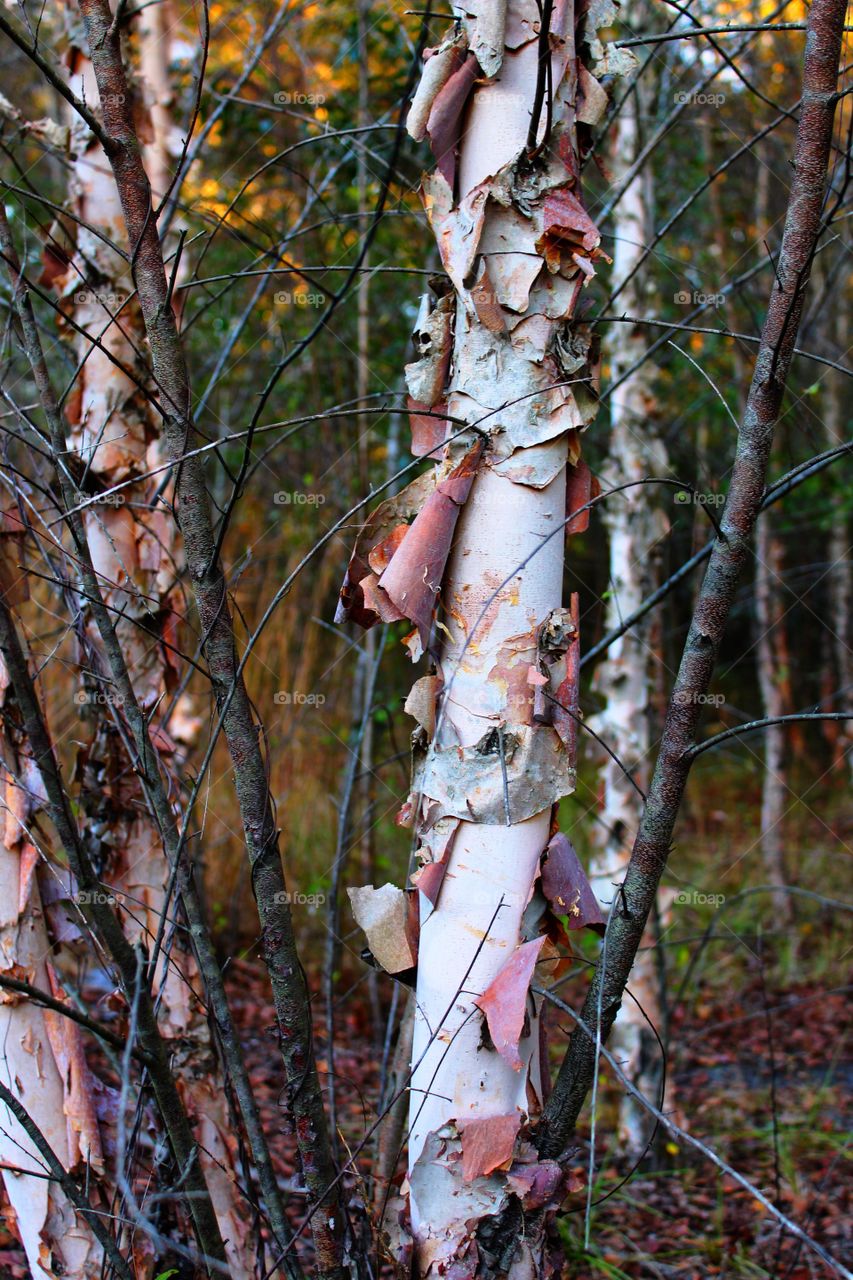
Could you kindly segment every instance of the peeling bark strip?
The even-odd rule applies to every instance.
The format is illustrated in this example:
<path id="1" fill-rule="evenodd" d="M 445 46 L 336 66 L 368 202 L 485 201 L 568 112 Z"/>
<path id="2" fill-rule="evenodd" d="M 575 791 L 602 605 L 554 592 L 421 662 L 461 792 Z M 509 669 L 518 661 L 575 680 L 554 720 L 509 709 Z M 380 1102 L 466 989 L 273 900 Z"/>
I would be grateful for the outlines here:
<path id="1" fill-rule="evenodd" d="M 81 1028 L 6 988 L 0 994 L 0 1027 L 5 1077 L 14 1084 L 16 1099 L 51 1147 L 64 1172 L 87 1171 L 95 1186 L 104 1167 L 91 1078 L 84 1058 Z M 10 677 L 0 657 L 0 754 L 0 975 L 24 981 L 43 990 L 51 989 L 50 948 L 36 873 L 39 854 L 31 839 L 32 822 L 44 798 L 37 768 L 28 743 L 19 726 L 9 694 Z M 94 1280 L 103 1273 L 103 1251 L 87 1221 L 79 1214 L 59 1182 L 44 1179 L 41 1152 L 7 1105 L 0 1108 L 0 1160 L 6 1165 L 35 1171 L 31 1178 L 4 1170 L 3 1179 L 32 1276 L 40 1280 L 64 1274 Z M 0 593 L 9 601 L 8 577 L 0 573 Z"/>
<path id="2" fill-rule="evenodd" d="M 160 1035 L 149 990 L 141 980 L 140 959 L 126 939 L 114 911 L 103 901 L 104 895 L 75 822 L 13 618 L 4 600 L 0 595 L 0 649 L 22 729 L 38 767 L 45 803 L 80 891 L 82 915 L 113 958 L 128 1005 L 135 1005 L 137 1036 L 149 1056 L 147 1063 L 156 1100 L 187 1194 L 200 1246 L 208 1259 L 224 1262 L 223 1243 L 204 1179 L 199 1170 L 196 1147 L 172 1073 L 170 1059 Z"/>
<path id="3" fill-rule="evenodd" d="M 602 1040 L 606 1039 L 616 1015 L 670 849 L 674 826 L 687 781 L 704 694 L 709 688 L 719 648 L 741 572 L 750 554 L 750 537 L 761 506 L 771 445 L 798 331 L 811 264 L 820 229 L 836 102 L 836 87 L 846 0 L 814 0 L 808 15 L 801 112 L 797 132 L 793 176 L 781 248 L 756 363 L 741 427 L 728 497 L 675 682 L 656 768 L 624 884 L 624 909 L 613 911 L 608 927 L 606 974 L 597 968 L 580 1017 L 594 1033 L 600 1004 Z M 595 1072 L 594 1044 L 588 1030 L 575 1030 L 552 1094 L 544 1110 L 536 1140 L 541 1155 L 556 1156 L 569 1141 Z"/>
<path id="4" fill-rule="evenodd" d="M 415 826 L 420 867 L 414 878 L 420 900 L 407 1203 L 388 1207 L 399 1261 L 414 1253 L 416 1274 L 467 1276 L 506 1271 L 502 1247 L 488 1225 L 507 1205 L 521 1220 L 522 1206 L 555 1209 L 567 1189 L 556 1165 L 541 1165 L 525 1136 L 546 1095 L 537 1001 L 530 994 L 531 977 L 560 963 L 555 943 L 570 949 L 564 919 L 600 928 L 602 919 L 581 870 L 557 835 L 553 809 L 574 787 L 574 728 L 579 660 L 577 603 L 562 601 L 566 507 L 594 483 L 579 461 L 579 432 L 596 414 L 599 359 L 579 301 L 601 255 L 599 233 L 582 202 L 579 179 L 582 142 L 603 114 L 608 98 L 595 75 L 613 71 L 596 31 L 616 17 L 611 0 L 597 0 L 578 21 L 570 0 L 542 9 L 534 0 L 471 0 L 441 45 L 429 54 L 407 123 L 413 138 L 428 137 L 438 167 L 422 181 L 422 197 L 448 280 L 430 280 L 436 300 L 423 302 L 414 335 L 417 359 L 405 367 L 416 457 L 436 447 L 428 413 L 446 412 L 451 423 L 441 464 L 366 521 L 342 590 L 342 613 L 365 625 L 406 616 L 417 626 L 406 642 L 414 659 L 427 649 L 436 670 L 417 682 L 405 705 L 416 721 L 412 791 L 398 821 Z M 390 914 L 377 941 L 400 965 L 406 958 L 401 894 L 390 947 Z M 541 1237 L 525 1240 L 514 1275 L 542 1268 Z M 467 485 L 437 519 L 434 499 L 463 474 Z M 584 133 L 577 130 L 578 97 L 582 91 Z M 547 845 L 546 890 L 538 881 Z"/>
<path id="5" fill-rule="evenodd" d="M 320 1276 L 341 1274 L 345 1216 L 338 1185 L 330 1192 L 335 1176 L 314 1056 L 307 989 L 296 949 L 260 735 L 242 677 L 237 674 L 236 646 L 224 577 L 213 534 L 207 489 L 199 456 L 184 457 L 195 441 L 188 371 L 171 304 L 161 246 L 152 212 L 151 191 L 142 162 L 119 40 L 107 0 L 79 0 L 104 117 L 102 141 L 114 175 L 130 243 L 134 246 L 133 271 L 162 407 L 167 453 L 176 464 L 175 503 L 203 636 L 205 654 L 231 758 L 264 941 L 264 955 L 270 974 L 293 1121 L 304 1175 L 312 1206 L 323 1204 L 310 1218 Z"/>

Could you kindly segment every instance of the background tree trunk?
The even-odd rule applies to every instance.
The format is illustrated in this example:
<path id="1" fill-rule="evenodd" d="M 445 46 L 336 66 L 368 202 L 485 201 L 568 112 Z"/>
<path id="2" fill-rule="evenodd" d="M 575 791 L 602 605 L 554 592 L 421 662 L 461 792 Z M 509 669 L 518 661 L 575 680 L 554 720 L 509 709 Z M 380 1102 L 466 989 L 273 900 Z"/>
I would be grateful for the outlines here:
<path id="1" fill-rule="evenodd" d="M 176 816 L 180 813 L 181 774 L 198 727 L 185 695 L 176 695 L 179 674 L 180 620 L 186 609 L 178 585 L 183 567 L 180 541 L 167 506 L 155 498 L 160 476 L 140 478 L 162 461 L 157 420 L 141 388 L 148 380 L 142 321 L 128 264 L 97 235 L 125 244 L 124 218 L 112 172 L 96 140 L 80 138 L 72 169 L 70 203 L 79 216 L 75 252 L 64 277 L 57 279 L 76 327 L 73 344 L 81 368 L 68 406 L 69 446 L 83 462 L 87 487 L 98 492 L 139 475 L 140 479 L 103 503 L 87 507 L 84 515 L 88 545 L 106 604 L 115 611 L 115 629 L 138 703 L 145 712 Z M 115 704 L 109 666 L 89 607 L 84 602 L 81 657 L 84 685 L 80 696 L 91 732 L 77 759 L 87 820 L 99 848 L 99 870 L 121 896 L 127 938 L 150 953 L 163 934 L 154 980 L 162 1030 L 178 1063 L 191 1051 L 192 1068 L 175 1074 L 199 1145 L 200 1161 L 225 1244 L 231 1273 L 238 1280 L 253 1273 L 248 1240 L 249 1217 L 236 1173 L 236 1145 L 224 1076 L 212 1038 L 198 970 L 182 909 L 169 887 L 170 871 L 159 827 L 134 776 L 124 740 L 121 706 Z M 142 70 L 156 97 L 145 161 L 152 164 L 162 193 L 169 181 L 167 93 L 170 42 L 165 15 L 149 15 L 142 32 Z M 90 61 L 76 45 L 70 51 L 71 85 L 80 96 L 95 102 L 99 94 Z M 139 380 L 136 384 L 91 342 L 93 336 Z"/>
<path id="2" fill-rule="evenodd" d="M 827 581 L 829 600 L 829 622 L 834 672 L 832 709 L 849 706 L 853 697 L 853 558 L 851 552 L 849 496 L 837 491 L 833 505 L 828 550 L 830 566 Z M 849 397 L 845 400 L 844 374 L 828 369 L 825 376 L 824 419 L 827 448 L 836 447 L 849 437 Z M 831 359 L 841 360 L 849 348 L 849 319 L 843 306 L 831 299 L 826 307 L 828 347 Z M 853 772 L 853 723 L 841 721 L 836 748 L 839 761 L 847 756 L 847 767 Z"/>
<path id="3" fill-rule="evenodd" d="M 594 852 L 591 868 L 593 888 L 601 904 L 610 905 L 623 878 L 642 814 L 642 791 L 647 790 L 653 747 L 655 654 L 651 641 L 653 618 L 649 615 L 611 645 L 595 676 L 595 688 L 605 699 L 604 708 L 589 723 L 614 753 L 618 762 L 598 748 L 600 798 L 599 821 L 589 829 Z M 653 365 L 645 363 L 629 373 L 647 343 L 644 328 L 619 323 L 611 329 L 609 343 L 611 375 L 609 460 L 604 487 L 668 474 L 666 449 L 656 430 L 656 408 L 652 389 Z M 670 528 L 654 486 L 641 485 L 615 495 L 603 506 L 602 517 L 609 536 L 609 575 L 605 629 L 615 629 L 659 585 L 660 543 Z M 643 1094 L 658 1103 L 661 1071 L 660 1052 L 644 1015 L 660 1030 L 662 1023 L 660 970 L 656 960 L 654 932 L 649 929 L 634 966 L 630 987 L 635 999 L 624 1000 L 612 1035 L 626 1073 Z M 643 316 L 645 305 L 642 271 L 635 271 L 652 236 L 651 165 L 632 180 L 614 208 L 613 291 L 622 286 L 618 305 L 628 316 Z M 637 81 L 622 106 L 612 133 L 611 162 L 614 188 L 620 189 L 642 146 L 643 93 Z M 646 1114 L 633 1096 L 626 1093 L 620 1112 L 620 1141 L 635 1156 L 642 1152 L 650 1126 Z M 663 888 L 658 897 L 658 918 L 668 919 L 672 891 Z"/>
<path id="4" fill-rule="evenodd" d="M 774 527 L 774 511 L 763 512 L 757 524 L 755 547 L 755 611 L 757 628 L 756 665 L 763 715 L 769 719 L 793 711 L 791 696 L 783 589 L 783 553 L 781 540 Z M 784 821 L 787 786 L 786 725 L 769 725 L 763 736 L 763 765 L 761 778 L 760 847 L 768 881 L 779 889 L 774 895 L 774 906 L 781 920 L 791 920 L 792 901 L 785 890 L 787 883 L 784 855 Z M 761 235 L 766 235 L 770 218 L 769 195 L 769 176 L 765 166 L 757 165 L 755 208 L 757 229 Z M 745 373 L 748 361 L 741 360 Z"/>
<path id="5" fill-rule="evenodd" d="M 755 563 L 755 605 L 758 634 L 756 645 L 756 663 L 763 715 L 768 718 L 782 716 L 789 711 L 784 688 L 784 671 L 780 669 L 777 629 L 783 625 L 784 605 L 781 598 L 783 564 L 781 540 L 772 528 L 770 511 L 763 513 L 757 524 Z M 760 845 L 768 882 L 780 889 L 774 896 L 774 905 L 781 919 L 789 919 L 791 914 L 790 896 L 785 891 L 788 882 L 784 857 L 784 819 L 786 804 L 786 725 L 768 725 L 764 732 L 760 822 Z"/>

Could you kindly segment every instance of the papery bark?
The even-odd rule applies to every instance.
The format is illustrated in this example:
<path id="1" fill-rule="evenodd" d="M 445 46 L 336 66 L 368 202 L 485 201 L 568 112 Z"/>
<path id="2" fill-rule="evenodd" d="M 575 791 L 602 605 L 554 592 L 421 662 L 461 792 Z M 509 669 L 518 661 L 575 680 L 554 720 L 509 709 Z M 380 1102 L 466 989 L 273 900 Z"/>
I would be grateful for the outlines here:
<path id="1" fill-rule="evenodd" d="M 560 1170 L 540 1170 L 523 1135 L 547 1093 L 537 1003 L 529 992 L 531 977 L 556 963 L 554 940 L 568 938 L 537 883 L 559 800 L 573 789 L 578 639 L 577 608 L 562 607 L 567 475 L 579 460 L 578 432 L 596 412 L 597 352 L 577 309 L 600 253 L 598 231 L 582 205 L 575 109 L 579 76 L 572 5 L 557 6 L 543 57 L 551 61 L 553 111 L 549 137 L 543 109 L 535 148 L 527 150 L 540 61 L 539 14 L 534 1 L 484 2 L 464 15 L 464 37 L 450 36 L 428 62 L 408 125 L 416 138 L 428 132 L 439 168 L 423 179 L 422 196 L 454 294 L 438 286 L 435 302 L 424 301 L 415 334 L 416 359 L 405 368 L 412 404 L 415 453 L 424 452 L 423 411 L 447 411 L 452 420 L 444 457 L 435 472 L 412 482 L 405 502 L 386 503 L 364 526 L 342 592 L 342 613 L 368 626 L 388 613 L 382 588 L 418 629 L 407 641 L 412 657 L 427 649 L 437 672 L 418 681 L 405 706 L 417 721 L 412 792 L 398 820 L 414 826 L 418 850 L 419 932 L 409 1131 L 408 1202 L 385 1215 L 401 1262 L 413 1251 L 418 1276 L 496 1271 L 505 1244 L 490 1237 L 488 1221 L 504 1207 L 531 1201 L 552 1211 L 565 1193 Z M 542 1264 L 542 1236 L 521 1240 L 512 1275 L 533 1274 Z M 600 120 L 607 96 L 586 70 L 588 124 Z M 455 511 L 435 505 L 453 482 Z M 572 470 L 573 490 L 589 478 Z"/>
<path id="2" fill-rule="evenodd" d="M 505 1135 L 535 1119 L 546 1093 L 536 1005 L 526 980 L 552 951 L 540 931 L 543 899 L 535 884 L 552 830 L 552 805 L 574 788 L 573 757 L 551 720 L 579 639 L 562 599 L 567 467 L 578 460 L 577 430 L 595 413 L 595 354 L 576 314 L 581 288 L 592 273 L 600 239 L 580 200 L 574 106 L 577 89 L 574 14 L 569 5 L 554 17 L 550 42 L 555 112 L 549 140 L 540 122 L 541 161 L 526 161 L 525 150 L 537 77 L 538 50 L 532 6 L 510 3 L 499 80 L 481 77 L 467 109 L 454 195 L 436 174 L 424 180 L 424 196 L 445 266 L 457 290 L 453 365 L 447 397 L 448 413 L 489 433 L 483 460 L 456 529 L 454 550 L 440 591 L 446 630 L 437 656 L 442 682 L 436 732 L 423 772 L 416 777 L 415 824 L 427 866 L 436 822 L 457 821 L 434 905 L 422 894 L 409 1137 L 410 1221 L 418 1275 L 455 1267 L 463 1275 L 498 1265 L 501 1243 L 490 1239 L 487 1221 L 503 1207 L 519 1201 L 507 1171 Z M 522 1241 L 509 1273 L 525 1275 L 542 1268 L 542 1237 Z M 496 1145 L 497 1168 L 471 1152 L 471 1125 L 489 1121 L 485 1140 Z M 511 990 L 519 1013 L 485 1027 L 477 1007 L 509 1009 Z M 545 633 L 563 626 L 566 633 L 547 664 Z M 523 1164 L 526 1149 L 521 1135 L 510 1147 L 516 1165 Z M 512 756 L 526 755 L 516 786 Z M 471 30 L 493 7 L 484 4 Z"/>
<path id="3" fill-rule="evenodd" d="M 176 464 L 174 510 L 179 521 L 209 674 L 232 764 L 244 836 L 263 935 L 263 953 L 271 983 L 287 1086 L 287 1105 L 293 1119 L 302 1170 L 309 1193 L 311 1231 L 320 1276 L 337 1277 L 343 1273 L 346 1215 L 336 1174 L 314 1056 L 310 1002 L 296 946 L 262 739 L 242 674 L 218 542 L 214 532 L 202 459 L 192 448 L 195 440 L 189 372 L 173 309 L 163 251 L 152 212 L 150 184 L 141 161 L 139 138 L 128 94 L 128 79 L 108 0 L 79 0 L 103 110 L 103 139 L 121 203 L 129 240 L 135 245 L 133 268 L 160 407 L 164 415 L 164 441 L 169 460 Z"/>
<path id="4" fill-rule="evenodd" d="M 0 994 L 0 1042 L 3 1046 L 3 1077 L 68 1172 L 89 1168 L 95 1175 L 104 1168 L 95 1104 L 94 1083 L 85 1062 L 81 1029 L 19 994 L 3 990 Z M 50 946 L 37 875 L 40 854 L 32 823 L 42 803 L 41 783 L 25 735 L 19 730 L 6 667 L 0 657 L 0 755 L 0 972 L 53 994 L 49 964 Z M 5 1107 L 0 1107 L 0 1150 L 5 1188 L 15 1216 L 15 1224 L 34 1280 L 56 1280 L 67 1275 L 94 1280 L 102 1274 L 104 1252 L 57 1182 L 45 1178 L 43 1160 L 17 1119 Z M 27 1168 L 39 1176 L 26 1177 Z"/>

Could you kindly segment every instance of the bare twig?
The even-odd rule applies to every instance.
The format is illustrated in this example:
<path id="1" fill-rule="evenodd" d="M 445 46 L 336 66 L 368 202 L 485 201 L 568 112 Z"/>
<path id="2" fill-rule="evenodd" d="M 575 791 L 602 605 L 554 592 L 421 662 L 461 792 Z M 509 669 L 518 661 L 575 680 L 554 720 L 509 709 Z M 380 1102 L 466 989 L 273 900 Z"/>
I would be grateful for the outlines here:
<path id="1" fill-rule="evenodd" d="M 741 572 L 750 554 L 750 535 L 761 506 L 774 425 L 780 409 L 802 310 L 809 269 L 819 232 L 836 101 L 836 87 L 844 14 L 843 0 L 816 0 L 809 13 L 803 80 L 803 105 L 797 135 L 794 174 L 778 266 L 780 280 L 772 292 L 742 424 L 722 526 L 726 539 L 715 541 L 670 701 L 658 760 L 623 888 L 629 910 L 613 921 L 606 978 L 598 965 L 580 1018 L 592 1027 L 603 989 L 603 1032 L 605 1039 L 614 1021 L 670 850 L 673 830 L 689 772 L 690 752 L 701 713 L 701 695 L 707 692 Z M 587 1037 L 577 1030 L 573 1035 L 537 1132 L 537 1146 L 544 1155 L 556 1156 L 565 1147 L 587 1095 L 596 1057 Z"/>

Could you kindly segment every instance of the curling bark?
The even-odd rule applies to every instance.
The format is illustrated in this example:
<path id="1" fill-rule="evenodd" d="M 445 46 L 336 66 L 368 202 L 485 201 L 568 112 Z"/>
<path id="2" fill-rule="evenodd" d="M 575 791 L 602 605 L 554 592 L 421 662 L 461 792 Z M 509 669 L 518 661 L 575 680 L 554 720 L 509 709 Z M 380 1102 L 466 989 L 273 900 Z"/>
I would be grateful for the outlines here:
<path id="1" fill-rule="evenodd" d="M 87 1170 L 93 1186 L 104 1166 L 91 1077 L 84 1057 L 82 1032 L 75 1024 L 15 992 L 3 989 L 0 993 L 0 1042 L 2 1046 L 2 1079 L 46 1139 L 65 1171 Z M 46 992 L 62 995 L 49 962 L 51 951 L 37 873 L 39 862 L 46 869 L 32 824 L 44 800 L 39 774 L 10 689 L 10 676 L 0 656 L 0 975 L 22 980 Z M 9 1107 L 0 1105 L 0 1155 L 6 1192 L 15 1215 L 15 1224 L 34 1280 L 55 1280 L 63 1274 L 93 1280 L 103 1273 L 103 1251 L 88 1222 L 80 1215 L 58 1182 L 45 1177 L 42 1155 Z M 8 606 L 21 599 L 20 554 L 10 554 L 10 544 L 19 549 L 24 528 L 12 512 L 6 512 L 0 536 L 0 594 Z"/>
<path id="2" fill-rule="evenodd" d="M 439 464 L 373 513 L 362 530 L 345 579 L 339 614 L 367 626 L 406 618 L 415 626 L 405 642 L 414 661 L 427 652 L 432 669 L 414 685 L 405 707 L 415 719 L 413 789 L 399 820 L 414 827 L 417 848 L 416 899 L 389 885 L 350 892 L 374 958 L 391 972 L 417 971 L 410 1099 L 408 1201 L 388 1208 L 384 1227 L 399 1258 L 414 1252 L 416 1275 L 503 1273 L 518 1234 L 496 1238 L 489 1225 L 501 1208 L 521 1217 L 522 1206 L 557 1207 L 566 1192 L 565 1171 L 554 1162 L 540 1164 L 524 1133 L 548 1094 L 538 1002 L 529 992 L 534 967 L 554 969 L 568 927 L 601 926 L 601 917 L 570 844 L 556 829 L 557 802 L 573 790 L 579 653 L 577 601 L 563 602 L 564 530 L 580 531 L 585 517 L 566 518 L 590 498 L 591 476 L 580 460 L 579 432 L 595 416 L 598 360 L 590 332 L 580 319 L 580 296 L 601 254 L 599 233 L 583 207 L 579 182 L 581 149 L 607 105 L 598 76 L 626 69 L 632 60 L 600 44 L 596 30 L 616 17 L 612 4 L 598 5 L 578 19 L 570 3 L 540 13 L 534 0 L 485 1 L 430 53 L 409 114 L 408 129 L 418 141 L 428 135 L 439 168 L 422 180 L 422 196 L 447 275 L 422 302 L 414 338 L 417 358 L 406 368 L 414 454 L 440 456 Z M 532 1274 L 542 1263 L 542 1234 L 523 1239 L 511 1274 Z"/>

